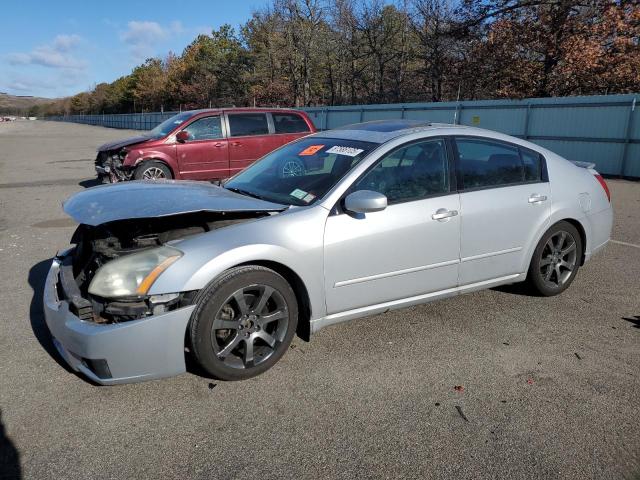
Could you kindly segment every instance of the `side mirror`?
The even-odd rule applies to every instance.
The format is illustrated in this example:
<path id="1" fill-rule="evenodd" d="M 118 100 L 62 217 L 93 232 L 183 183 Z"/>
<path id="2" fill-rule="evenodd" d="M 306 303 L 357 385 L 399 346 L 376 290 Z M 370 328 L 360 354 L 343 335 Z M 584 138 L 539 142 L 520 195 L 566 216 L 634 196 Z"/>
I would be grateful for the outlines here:
<path id="1" fill-rule="evenodd" d="M 176 134 L 176 141 L 180 143 L 183 143 L 189 140 L 189 134 L 187 131 L 183 130 Z"/>
<path id="2" fill-rule="evenodd" d="M 360 190 L 350 194 L 345 198 L 344 207 L 347 211 L 357 213 L 367 213 L 381 211 L 387 207 L 387 197 L 381 193 L 369 190 Z"/>

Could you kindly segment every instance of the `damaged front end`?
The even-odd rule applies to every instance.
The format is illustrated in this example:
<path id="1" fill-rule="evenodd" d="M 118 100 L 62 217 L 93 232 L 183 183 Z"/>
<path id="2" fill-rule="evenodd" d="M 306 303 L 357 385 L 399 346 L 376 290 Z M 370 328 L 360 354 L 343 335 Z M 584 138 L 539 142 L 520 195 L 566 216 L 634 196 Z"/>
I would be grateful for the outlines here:
<path id="1" fill-rule="evenodd" d="M 67 301 L 71 312 L 81 320 L 102 324 L 120 323 L 144 318 L 165 313 L 191 304 L 196 292 L 176 292 L 159 295 L 148 295 L 144 292 L 107 297 L 95 293 L 90 287 L 98 270 L 113 261 L 134 254 L 149 252 L 190 236 L 207 232 L 267 215 L 263 212 L 238 212 L 234 213 L 220 212 L 196 212 L 192 213 L 155 218 L 119 220 L 96 226 L 83 224 L 78 227 L 71 240 L 75 247 L 67 255 L 60 258 L 60 274 L 57 288 L 58 296 Z"/>
<path id="2" fill-rule="evenodd" d="M 95 161 L 95 169 L 99 178 L 103 182 L 116 183 L 122 181 L 133 180 L 134 169 L 125 167 L 124 164 L 125 158 L 128 152 L 127 148 L 121 148 L 114 151 L 99 151 Z"/>

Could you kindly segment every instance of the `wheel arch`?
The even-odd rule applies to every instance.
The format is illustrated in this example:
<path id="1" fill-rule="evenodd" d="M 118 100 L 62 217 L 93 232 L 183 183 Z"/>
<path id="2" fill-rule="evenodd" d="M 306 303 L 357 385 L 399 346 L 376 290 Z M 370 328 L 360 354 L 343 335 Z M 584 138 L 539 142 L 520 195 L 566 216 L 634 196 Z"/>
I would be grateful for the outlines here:
<path id="1" fill-rule="evenodd" d="M 258 260 L 256 261 L 250 261 L 236 265 L 234 268 L 240 266 L 256 265 L 265 267 L 274 271 L 280 275 L 287 281 L 294 291 L 298 305 L 299 316 L 297 330 L 296 334 L 303 340 L 309 341 L 310 337 L 310 333 L 311 305 L 308 291 L 301 277 L 291 268 L 279 262 L 268 260 Z"/>
<path id="2" fill-rule="evenodd" d="M 147 158 L 142 158 L 137 161 L 133 166 L 134 170 L 138 168 L 147 162 L 157 162 L 161 163 L 167 167 L 170 171 L 174 180 L 176 177 L 176 172 L 174 168 L 167 160 L 163 158 L 153 157 L 145 157 Z"/>
<path id="3" fill-rule="evenodd" d="M 580 254 L 581 254 L 580 265 L 584 265 L 585 259 L 586 249 L 587 243 L 586 232 L 583 225 L 579 220 L 572 218 L 565 218 L 558 221 L 549 227 L 550 229 L 554 225 L 562 221 L 564 221 L 574 226 L 580 235 L 581 239 L 582 248 Z"/>

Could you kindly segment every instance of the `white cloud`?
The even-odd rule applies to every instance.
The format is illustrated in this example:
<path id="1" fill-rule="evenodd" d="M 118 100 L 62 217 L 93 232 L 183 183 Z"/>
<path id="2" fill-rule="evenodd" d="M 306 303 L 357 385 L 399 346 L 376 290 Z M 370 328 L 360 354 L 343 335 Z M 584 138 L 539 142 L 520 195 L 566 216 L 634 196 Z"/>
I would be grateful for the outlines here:
<path id="1" fill-rule="evenodd" d="M 72 50 L 79 44 L 82 38 L 74 34 L 72 35 L 60 35 L 56 36 L 51 44 L 37 46 L 30 52 L 10 53 L 7 58 L 10 65 L 38 65 L 47 67 L 60 69 L 81 70 L 86 67 L 86 63 L 72 54 Z"/>
<path id="2" fill-rule="evenodd" d="M 127 29 L 120 34 L 120 39 L 129 46 L 130 51 L 135 60 L 141 60 L 153 55 L 157 45 L 166 40 L 172 36 L 181 34 L 184 30 L 182 23 L 178 21 L 171 22 L 168 26 L 163 26 L 156 22 L 152 21 L 142 21 L 135 20 L 127 22 Z"/>

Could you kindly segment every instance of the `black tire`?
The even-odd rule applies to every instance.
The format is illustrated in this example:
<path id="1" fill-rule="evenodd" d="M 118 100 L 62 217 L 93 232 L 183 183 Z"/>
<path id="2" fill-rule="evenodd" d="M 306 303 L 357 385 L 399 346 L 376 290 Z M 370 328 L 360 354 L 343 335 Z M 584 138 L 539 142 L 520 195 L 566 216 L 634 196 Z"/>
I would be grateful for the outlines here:
<path id="1" fill-rule="evenodd" d="M 583 249 L 581 236 L 576 228 L 570 222 L 562 221 L 553 225 L 543 236 L 537 246 L 532 257 L 527 276 L 527 283 L 533 293 L 544 296 L 553 296 L 561 293 L 571 285 L 577 273 L 582 261 Z"/>
<path id="2" fill-rule="evenodd" d="M 189 329 L 191 346 L 196 359 L 203 369 L 218 379 L 231 381 L 248 379 L 264 372 L 273 366 L 286 352 L 296 331 L 298 316 L 298 307 L 295 294 L 288 282 L 273 270 L 264 267 L 251 265 L 234 268 L 226 272 L 199 293 L 196 299 L 196 308 L 192 315 Z M 244 310 L 235 297 L 240 290 L 245 306 Z M 247 359 L 250 351 L 252 360 Z"/>
<path id="3" fill-rule="evenodd" d="M 136 169 L 134 173 L 134 178 L 137 180 L 146 180 L 169 179 L 173 178 L 171 171 L 167 165 L 159 161 L 150 160 L 142 162 Z"/>
<path id="4" fill-rule="evenodd" d="M 298 159 L 285 159 L 280 165 L 278 169 L 278 174 L 280 178 L 292 177 L 299 176 L 303 176 L 306 172 L 306 168 L 304 162 Z"/>

